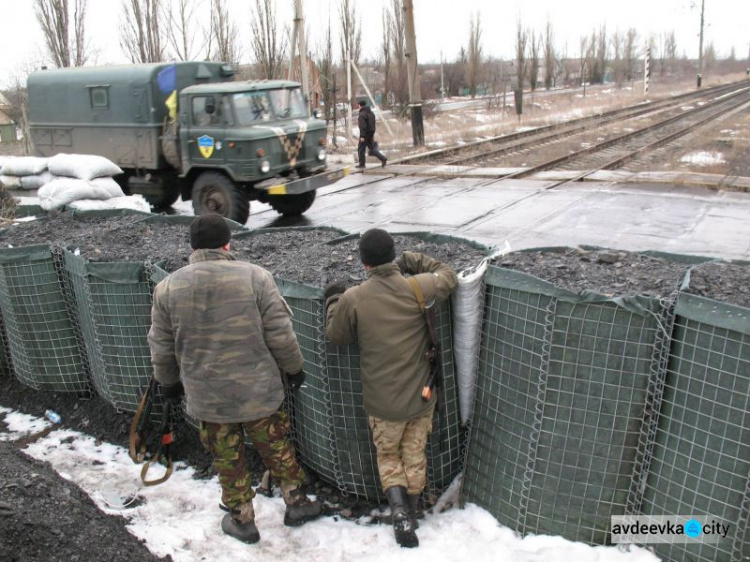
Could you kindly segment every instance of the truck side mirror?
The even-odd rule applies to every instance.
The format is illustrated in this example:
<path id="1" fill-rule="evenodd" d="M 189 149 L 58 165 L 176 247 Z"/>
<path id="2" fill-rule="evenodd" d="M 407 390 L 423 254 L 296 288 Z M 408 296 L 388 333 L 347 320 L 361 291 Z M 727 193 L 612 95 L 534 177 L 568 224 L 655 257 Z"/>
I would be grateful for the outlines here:
<path id="1" fill-rule="evenodd" d="M 214 113 L 216 109 L 216 105 L 215 98 L 214 96 L 208 96 L 206 99 L 204 108 L 206 113 L 208 114 L 212 114 Z"/>
<path id="2" fill-rule="evenodd" d="M 312 112 L 312 114 L 313 118 L 318 119 L 320 118 L 320 113 L 319 109 L 314 109 Z"/>

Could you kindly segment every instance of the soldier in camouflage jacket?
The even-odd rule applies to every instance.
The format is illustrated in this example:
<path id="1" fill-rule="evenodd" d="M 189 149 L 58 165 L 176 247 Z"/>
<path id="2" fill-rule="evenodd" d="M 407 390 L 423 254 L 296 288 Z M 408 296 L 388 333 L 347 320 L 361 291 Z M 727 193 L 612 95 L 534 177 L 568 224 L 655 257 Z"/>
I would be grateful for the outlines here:
<path id="1" fill-rule="evenodd" d="M 192 221 L 190 237 L 194 251 L 187 266 L 173 273 L 156 286 L 153 297 L 152 324 L 148 337 L 155 378 L 161 384 L 165 399 L 179 397 L 180 382 L 184 388 L 187 413 L 200 421 L 201 441 L 214 457 L 214 463 L 222 488 L 222 500 L 230 511 L 221 523 L 224 532 L 247 543 L 257 542 L 260 538 L 254 519 L 252 500 L 254 493 L 244 451 L 245 434 L 249 436 L 276 481 L 280 481 L 286 505 L 285 524 L 295 527 L 321 514 L 321 505 L 308 499 L 300 489 L 304 475 L 288 435 L 291 424 L 281 407 L 284 397 L 283 371 L 292 388 L 298 391 L 304 379 L 303 359 L 291 321 L 291 311 L 279 292 L 270 273 L 259 266 L 237 261 L 229 251 L 231 231 L 220 215 L 203 215 Z"/>

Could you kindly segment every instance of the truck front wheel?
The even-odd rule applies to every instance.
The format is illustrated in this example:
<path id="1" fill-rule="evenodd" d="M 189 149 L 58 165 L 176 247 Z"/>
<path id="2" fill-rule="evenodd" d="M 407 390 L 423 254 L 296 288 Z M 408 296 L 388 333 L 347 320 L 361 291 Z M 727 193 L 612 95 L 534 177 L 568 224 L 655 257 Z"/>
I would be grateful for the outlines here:
<path id="1" fill-rule="evenodd" d="M 309 209 L 312 205 L 316 196 L 315 190 L 303 193 L 291 195 L 275 195 L 269 197 L 269 203 L 274 210 L 285 216 L 299 216 Z"/>
<path id="2" fill-rule="evenodd" d="M 211 213 L 216 213 L 244 225 L 248 221 L 250 207 L 248 197 L 226 176 L 216 172 L 204 172 L 196 180 L 193 186 L 192 193 L 193 208 L 196 215 Z"/>

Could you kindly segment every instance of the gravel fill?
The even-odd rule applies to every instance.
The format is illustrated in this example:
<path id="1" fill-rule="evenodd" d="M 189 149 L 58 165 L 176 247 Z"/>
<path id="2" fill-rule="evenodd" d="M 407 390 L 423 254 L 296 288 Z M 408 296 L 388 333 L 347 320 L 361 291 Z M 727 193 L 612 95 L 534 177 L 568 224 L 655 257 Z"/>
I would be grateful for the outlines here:
<path id="1" fill-rule="evenodd" d="M 239 259 L 252 262 L 264 267 L 277 277 L 310 285 L 323 287 L 332 282 L 338 281 L 350 286 L 366 280 L 365 270 L 359 259 L 358 238 L 353 238 L 330 246 L 324 243 L 341 235 L 327 239 L 318 231 L 310 244 L 311 231 L 270 233 L 255 236 L 232 246 L 232 251 Z M 425 241 L 415 235 L 395 235 L 394 239 L 396 244 L 396 256 L 406 250 L 426 254 L 447 264 L 457 271 L 478 264 L 486 254 L 467 243 L 456 240 L 440 243 Z"/>
<path id="2" fill-rule="evenodd" d="M 172 272 L 187 264 L 191 251 L 187 225 L 141 222 L 141 216 L 126 216 L 106 218 L 96 217 L 86 218 L 74 217 L 67 213 L 52 213 L 46 217 L 34 221 L 19 223 L 0 233 L 0 244 L 18 246 L 48 243 L 56 243 L 78 251 L 82 257 L 95 262 L 161 262 L 165 271 Z M 366 279 L 365 271 L 359 260 L 358 237 L 335 245 L 326 244 L 345 235 L 338 231 L 327 229 L 281 230 L 232 239 L 231 252 L 240 260 L 260 265 L 277 277 L 310 285 L 323 287 L 334 280 L 353 285 Z M 485 256 L 484 252 L 458 240 L 449 240 L 444 243 L 428 242 L 415 235 L 395 235 L 397 255 L 404 250 L 424 253 L 448 264 L 458 271 L 477 264 Z"/>
<path id="3" fill-rule="evenodd" d="M 713 262 L 694 268 L 691 273 L 690 284 L 687 292 L 742 307 L 750 308 L 750 264 L 744 265 L 721 262 Z"/>
<path id="4" fill-rule="evenodd" d="M 652 297 L 664 297 L 678 289 L 688 266 L 660 258 L 630 252 L 609 250 L 599 250 L 589 251 L 577 248 L 559 252 L 545 251 L 534 251 L 513 253 L 498 259 L 494 264 L 504 268 L 515 270 L 532 275 L 576 293 L 587 290 L 610 297 L 631 296 L 640 295 Z"/>

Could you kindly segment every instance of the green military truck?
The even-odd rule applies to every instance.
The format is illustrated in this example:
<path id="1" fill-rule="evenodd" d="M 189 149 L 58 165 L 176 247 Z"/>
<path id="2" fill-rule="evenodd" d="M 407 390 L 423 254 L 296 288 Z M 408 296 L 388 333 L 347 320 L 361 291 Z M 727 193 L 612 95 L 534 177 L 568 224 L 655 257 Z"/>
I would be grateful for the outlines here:
<path id="1" fill-rule="evenodd" d="M 248 220 L 250 200 L 266 202 L 282 215 L 300 215 L 311 207 L 317 190 L 347 175 L 348 168 L 326 172 L 326 122 L 310 116 L 300 84 L 288 81 L 235 81 L 232 66 L 211 62 L 182 62 L 43 70 L 30 74 L 28 84 L 30 132 L 36 153 L 41 156 L 68 153 L 101 155 L 120 165 L 124 173 L 116 178 L 127 194 L 142 194 L 155 208 L 168 207 L 180 198 L 192 201 L 195 213 L 216 212 L 243 224 Z"/>

